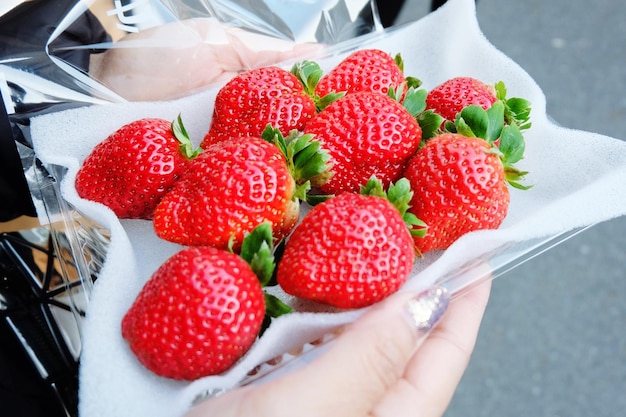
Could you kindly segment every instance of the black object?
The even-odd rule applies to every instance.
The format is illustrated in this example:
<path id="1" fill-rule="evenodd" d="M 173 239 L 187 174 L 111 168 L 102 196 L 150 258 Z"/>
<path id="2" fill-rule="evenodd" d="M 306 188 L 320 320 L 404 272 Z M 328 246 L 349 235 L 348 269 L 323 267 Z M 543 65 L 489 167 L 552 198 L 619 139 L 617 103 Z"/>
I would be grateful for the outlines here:
<path id="1" fill-rule="evenodd" d="M 59 309 L 73 314 L 66 295 L 68 290 L 55 266 L 55 253 L 50 237 L 44 246 L 25 239 L 20 233 L 1 233 L 0 239 L 0 399 L 3 415 L 15 417 L 65 417 L 77 415 L 78 361 L 70 351 L 53 311 Z M 41 260 L 38 265 L 36 258 Z"/>
<path id="2" fill-rule="evenodd" d="M 12 127 L 1 96 L 0 97 L 0 210 L 0 223 L 11 220 L 22 215 L 35 216 L 35 210 L 26 180 L 24 176 L 22 164 L 17 150 Z"/>
<path id="3" fill-rule="evenodd" d="M 50 237 L 43 243 L 30 241 L 21 233 L 1 233 L 0 241 L 0 415 L 15 417 L 73 417 L 77 415 L 78 377 L 78 359 L 70 348 L 58 321 L 58 311 L 63 310 L 72 317 L 71 307 L 67 295 L 77 283 L 66 284 L 56 267 L 55 249 Z M 71 86 L 71 79 L 46 55 L 46 44 L 56 26 L 76 4 L 77 0 L 33 0 L 23 2 L 0 17 L 0 61 L 18 70 Z M 32 216 L 36 214 L 16 142 L 29 146 L 25 134 L 30 116 L 64 107 L 66 103 L 30 103 L 22 99 L 22 87 L 8 79 L 8 85 L 11 97 L 0 97 L 0 222 L 5 222 L 23 215 Z M 63 50 L 64 47 L 98 43 L 110 40 L 100 23 L 91 13 L 86 12 L 48 46 L 47 51 L 81 71 L 88 72 L 90 55 L 100 50 Z M 10 100 L 14 111 L 8 112 L 4 100 Z M 47 233 L 43 227 L 40 233 Z"/>
<path id="4" fill-rule="evenodd" d="M 377 5 L 379 17 L 383 27 L 389 27 L 393 25 L 403 6 L 406 0 L 384 0 L 384 5 L 382 1 Z"/>
<path id="5" fill-rule="evenodd" d="M 34 73 L 43 78 L 57 82 L 65 78 L 65 73 L 53 63 L 45 52 L 50 36 L 58 24 L 76 4 L 77 0 L 33 0 L 23 2 L 8 12 L 0 18 L 0 60 L 10 58 L 12 62 L 11 66 L 24 69 L 28 72 Z M 88 72 L 89 68 L 90 54 L 102 51 L 90 49 L 73 49 L 68 47 L 94 44 L 110 41 L 110 37 L 95 16 L 87 10 L 61 34 L 48 45 L 48 52 L 53 55 L 69 63 L 81 71 Z"/>
<path id="6" fill-rule="evenodd" d="M 51 34 L 58 24 L 76 4 L 76 0 L 33 0 L 23 2 L 0 17 L 0 62 L 27 73 L 32 73 L 42 78 L 61 83 L 67 81 L 68 75 L 55 64 L 46 53 L 46 45 Z M 20 93 L 22 86 L 14 84 L 9 78 L 8 85 L 12 97 L 0 97 L 0 223 L 23 215 L 34 216 L 35 212 L 27 184 L 24 178 L 22 165 L 14 141 L 26 142 L 18 125 L 27 125 L 29 116 L 46 110 L 46 104 L 29 103 L 21 99 Z M 47 47 L 49 53 L 69 63 L 79 70 L 87 73 L 91 54 L 101 51 L 86 49 L 63 49 L 69 47 L 109 41 L 110 37 L 95 16 L 88 11 L 83 14 Z M 3 100 L 12 100 L 16 113 L 8 115 Z"/>
<path id="7" fill-rule="evenodd" d="M 432 0 L 431 3 L 431 11 L 433 11 L 444 5 L 446 2 L 446 0 Z"/>

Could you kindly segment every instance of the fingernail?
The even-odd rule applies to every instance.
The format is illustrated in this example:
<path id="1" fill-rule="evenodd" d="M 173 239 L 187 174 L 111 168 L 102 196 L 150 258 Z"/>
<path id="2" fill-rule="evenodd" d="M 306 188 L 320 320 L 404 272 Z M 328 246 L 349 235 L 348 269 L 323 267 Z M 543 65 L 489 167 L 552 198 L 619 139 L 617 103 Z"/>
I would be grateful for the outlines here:
<path id="1" fill-rule="evenodd" d="M 444 287 L 435 287 L 424 291 L 412 299 L 407 303 L 406 307 L 411 323 L 416 329 L 420 337 L 427 334 L 437 323 L 443 315 L 446 310 L 450 300 L 449 292 Z"/>

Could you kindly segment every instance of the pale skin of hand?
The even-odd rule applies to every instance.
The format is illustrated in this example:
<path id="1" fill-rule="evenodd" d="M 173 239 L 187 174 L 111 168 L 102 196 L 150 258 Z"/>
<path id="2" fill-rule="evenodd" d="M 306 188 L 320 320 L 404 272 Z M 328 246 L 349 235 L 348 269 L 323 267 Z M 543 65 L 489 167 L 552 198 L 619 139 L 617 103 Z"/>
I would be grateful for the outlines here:
<path id="1" fill-rule="evenodd" d="M 393 295 L 367 312 L 344 331 L 326 352 L 309 365 L 291 373 L 261 385 L 241 388 L 201 403 L 190 410 L 184 417 L 203 417 L 217 415 L 224 417 L 292 417 L 296 409 L 298 417 L 441 417 L 446 410 L 469 362 L 492 285 L 488 281 L 452 302 L 439 323 L 425 339 L 421 339 L 407 316 L 405 305 L 414 294 L 401 293 Z"/>
<path id="2" fill-rule="evenodd" d="M 269 65 L 283 63 L 316 55 L 324 46 L 317 44 L 298 44 L 288 41 L 248 32 L 228 26 L 208 18 L 197 18 L 167 24 L 127 35 L 102 54 L 93 56 L 90 72 L 92 76 L 124 99 L 131 101 L 155 101 L 182 97 L 209 85 L 223 83 L 244 70 Z"/>

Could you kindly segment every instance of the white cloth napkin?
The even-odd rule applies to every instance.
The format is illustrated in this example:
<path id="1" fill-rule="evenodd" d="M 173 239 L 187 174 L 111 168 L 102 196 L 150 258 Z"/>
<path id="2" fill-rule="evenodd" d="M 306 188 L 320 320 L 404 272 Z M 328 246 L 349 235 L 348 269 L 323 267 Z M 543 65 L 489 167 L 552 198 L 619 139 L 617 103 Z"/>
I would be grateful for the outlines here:
<path id="1" fill-rule="evenodd" d="M 149 103 L 128 103 L 86 107 L 38 117 L 32 120 L 32 134 L 35 151 L 44 163 L 57 164 L 69 168 L 61 187 L 65 199 L 82 212 L 110 229 L 112 237 L 106 262 L 94 287 L 84 327 L 80 375 L 80 417 L 142 416 L 169 417 L 182 415 L 196 395 L 212 388 L 229 388 L 236 385 L 250 368 L 293 347 L 316 338 L 335 326 L 354 320 L 362 311 L 338 312 L 316 310 L 306 303 L 294 303 L 298 312 L 275 321 L 244 359 L 224 375 L 205 378 L 191 383 L 177 382 L 154 376 L 137 362 L 120 335 L 120 320 L 144 282 L 160 264 L 181 247 L 157 239 L 148 221 L 119 221 L 107 208 L 78 198 L 72 183 L 79 165 L 95 144 L 123 124 L 142 117 L 152 116 L 173 119 L 181 112 L 191 135 L 199 141 L 209 125 L 216 86 L 195 95 L 171 102 Z M 527 133 L 527 151 L 521 167 L 529 171 L 528 181 L 536 185 L 529 191 L 513 190 L 510 211 L 500 230 L 473 233 L 464 237 L 443 253 L 431 254 L 417 263 L 414 274 L 404 288 L 415 290 L 429 286 L 441 277 L 453 273 L 476 259 L 488 259 L 500 247 L 521 245 L 626 214 L 626 142 L 596 134 L 559 127 L 550 122 L 545 112 L 545 98 L 541 90 L 526 72 L 490 44 L 479 30 L 473 0 L 451 0 L 447 5 L 419 21 L 377 37 L 369 37 L 358 47 L 377 47 L 394 54 L 400 51 L 404 58 L 406 72 L 423 80 L 425 88 L 429 88 L 453 76 L 470 75 L 491 83 L 504 80 L 511 96 L 525 97 L 533 102 L 532 127 Z M 322 61 L 326 68 L 338 62 L 347 51 Z M 514 262 L 514 255 L 504 263 Z"/>

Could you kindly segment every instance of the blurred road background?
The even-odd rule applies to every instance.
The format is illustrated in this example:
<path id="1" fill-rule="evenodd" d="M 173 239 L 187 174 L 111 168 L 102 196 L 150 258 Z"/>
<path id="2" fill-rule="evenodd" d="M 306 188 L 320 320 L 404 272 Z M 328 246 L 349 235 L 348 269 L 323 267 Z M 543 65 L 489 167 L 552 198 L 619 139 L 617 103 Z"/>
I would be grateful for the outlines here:
<path id="1" fill-rule="evenodd" d="M 469 368 L 445 417 L 512 417 L 521 416 L 544 417 L 618 417 L 626 415 L 626 232 L 626 218 L 620 218 L 591 228 L 494 281 L 492 295 L 481 330 L 477 347 Z M 601 0 L 594 2 L 579 0 L 477 0 L 478 21 L 487 38 L 528 72 L 546 92 L 548 113 L 563 126 L 626 139 L 626 3 L 621 0 Z M 422 0 L 408 0 L 401 16 L 402 21 L 414 20 L 427 13 L 428 5 Z"/>

